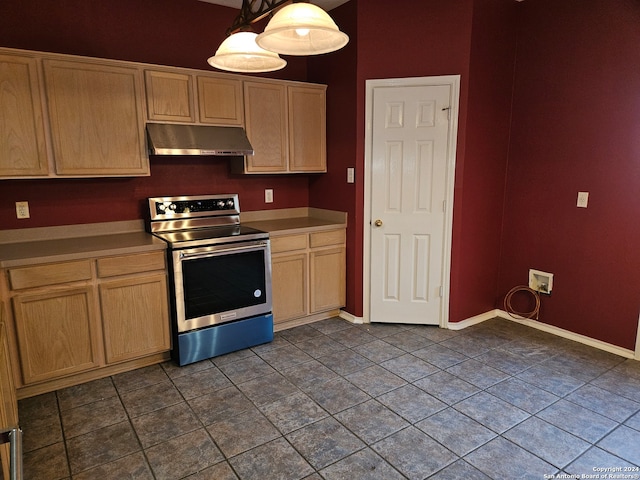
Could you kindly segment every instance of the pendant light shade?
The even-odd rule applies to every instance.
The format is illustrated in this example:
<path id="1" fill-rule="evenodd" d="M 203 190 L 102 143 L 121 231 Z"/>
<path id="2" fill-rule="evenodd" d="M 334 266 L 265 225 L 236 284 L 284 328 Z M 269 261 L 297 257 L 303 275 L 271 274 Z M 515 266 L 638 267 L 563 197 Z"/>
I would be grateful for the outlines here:
<path id="1" fill-rule="evenodd" d="M 276 12 L 266 27 L 263 33 L 257 36 L 256 41 L 260 47 L 271 52 L 289 55 L 311 55 L 327 53 L 337 50 L 345 46 L 349 39 L 347 35 L 339 30 L 332 18 L 322 9 L 310 3 L 293 3 L 282 8 Z"/>
<path id="2" fill-rule="evenodd" d="M 253 32 L 241 31 L 231 35 L 224 40 L 214 55 L 207 60 L 210 65 L 218 69 L 235 72 L 251 73 L 275 71 L 284 68 L 287 62 L 274 52 L 265 50 L 259 47 L 256 42 L 257 34 Z"/>

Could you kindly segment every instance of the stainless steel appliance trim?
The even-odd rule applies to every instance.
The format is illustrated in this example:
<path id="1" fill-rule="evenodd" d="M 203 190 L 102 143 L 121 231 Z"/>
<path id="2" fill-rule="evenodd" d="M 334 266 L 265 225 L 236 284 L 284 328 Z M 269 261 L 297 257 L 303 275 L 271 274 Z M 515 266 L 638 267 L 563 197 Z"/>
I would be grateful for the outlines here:
<path id="1" fill-rule="evenodd" d="M 23 450 L 22 443 L 22 430 L 19 428 L 11 428 L 11 429 L 0 431 L 0 435 L 1 443 L 10 442 L 10 457 L 9 462 L 10 476 L 10 480 L 22 480 L 23 476 L 23 461 L 22 454 Z"/>
<path id="2" fill-rule="evenodd" d="M 190 149 L 168 148 L 156 148 L 151 152 L 156 155 L 175 155 L 198 156 L 237 156 L 254 155 L 254 150 L 246 150 L 238 151 L 234 150 L 212 149 Z"/>
<path id="3" fill-rule="evenodd" d="M 243 240 L 230 244 L 198 247 L 191 249 L 172 249 L 172 256 L 176 319 L 178 334 L 209 326 L 225 323 L 226 316 L 234 312 L 237 314 L 234 318 L 244 318 L 268 313 L 272 311 L 271 275 L 272 275 L 270 241 L 257 241 Z M 231 311 L 217 312 L 213 314 L 186 320 L 184 301 L 185 303 L 182 267 L 182 261 L 188 261 L 197 260 L 197 258 L 186 259 L 180 255 L 205 255 L 201 258 L 231 254 L 241 247 L 243 251 L 264 250 L 264 256 L 265 294 L 266 300 L 263 304 L 240 308 Z"/>
<path id="4" fill-rule="evenodd" d="M 257 246 L 266 246 L 267 242 L 251 242 L 251 244 L 245 246 L 233 247 L 225 247 L 223 246 L 214 248 L 210 247 L 206 247 L 198 250 L 204 250 L 201 252 L 190 252 L 180 251 L 179 255 L 180 259 L 192 259 L 205 258 L 231 252 L 234 252 L 248 250 L 255 250 Z"/>
<path id="5" fill-rule="evenodd" d="M 170 240 L 172 233 L 170 232 L 161 232 L 156 234 L 159 238 L 163 238 L 171 245 L 174 250 L 193 248 L 203 248 L 206 246 L 217 246 L 226 245 L 232 243 L 238 243 L 242 241 L 249 241 L 260 240 L 269 238 L 269 234 L 265 232 L 259 232 L 241 235 L 242 236 L 225 236 L 213 238 L 214 237 L 203 239 L 199 238 L 192 240 L 183 240 L 175 243 Z"/>
<path id="6" fill-rule="evenodd" d="M 147 135 L 150 154 L 159 155 L 210 155 L 235 156 L 254 155 L 254 150 L 248 139 L 244 128 L 235 126 L 192 125 L 175 124 L 147 123 Z"/>
<path id="7" fill-rule="evenodd" d="M 237 223 L 239 223 L 240 208 L 238 194 L 217 194 L 215 195 L 185 196 L 163 197 L 156 197 L 148 198 L 148 203 L 150 215 L 150 220 L 167 220 L 198 217 L 213 216 L 227 216 L 238 215 Z M 188 201 L 211 200 L 216 199 L 233 199 L 235 208 L 218 212 L 192 212 L 180 214 L 158 214 L 155 207 L 157 203 L 168 203 Z"/>
<path id="8" fill-rule="evenodd" d="M 150 226 L 152 233 L 171 232 L 182 230 L 187 230 L 197 228 L 201 228 L 239 224 L 239 215 L 232 215 L 230 216 L 200 218 L 192 219 L 192 218 L 158 221 L 152 222 Z M 188 214 L 182 214 L 185 216 Z"/>
<path id="9" fill-rule="evenodd" d="M 180 366 L 216 356 L 273 341 L 273 315 L 269 313 L 222 324 L 207 328 L 182 333 L 177 336 L 174 358 Z"/>

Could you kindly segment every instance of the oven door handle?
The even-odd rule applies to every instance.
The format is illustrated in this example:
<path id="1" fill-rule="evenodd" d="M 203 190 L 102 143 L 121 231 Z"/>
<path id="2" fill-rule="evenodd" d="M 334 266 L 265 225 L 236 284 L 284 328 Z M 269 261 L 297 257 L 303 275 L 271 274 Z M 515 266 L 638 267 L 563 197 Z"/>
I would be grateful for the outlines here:
<path id="1" fill-rule="evenodd" d="M 261 242 L 256 244 L 244 246 L 237 247 L 233 247 L 217 249 L 213 251 L 197 253 L 190 253 L 180 252 L 179 256 L 181 260 L 184 259 L 191 259 L 204 258 L 232 252 L 261 249 L 265 248 L 268 244 L 265 242 Z"/>

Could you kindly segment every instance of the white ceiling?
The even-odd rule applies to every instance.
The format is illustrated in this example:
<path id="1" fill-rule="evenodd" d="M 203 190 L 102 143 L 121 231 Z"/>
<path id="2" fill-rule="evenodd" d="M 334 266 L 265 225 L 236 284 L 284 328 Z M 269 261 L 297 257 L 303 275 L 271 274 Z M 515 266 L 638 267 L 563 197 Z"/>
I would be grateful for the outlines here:
<path id="1" fill-rule="evenodd" d="M 320 7 L 326 11 L 328 11 L 347 2 L 349 0 L 313 0 L 309 2 Z M 242 5 L 242 0 L 199 0 L 206 2 L 229 7 L 240 9 Z"/>

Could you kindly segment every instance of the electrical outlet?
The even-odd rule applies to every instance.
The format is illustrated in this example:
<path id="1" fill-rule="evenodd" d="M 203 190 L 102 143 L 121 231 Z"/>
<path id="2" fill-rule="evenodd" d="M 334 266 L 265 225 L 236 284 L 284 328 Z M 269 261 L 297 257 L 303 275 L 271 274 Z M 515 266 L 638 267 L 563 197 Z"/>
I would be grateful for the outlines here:
<path id="1" fill-rule="evenodd" d="M 577 203 L 577 207 L 583 208 L 587 208 L 588 204 L 589 192 L 578 192 Z"/>
<path id="2" fill-rule="evenodd" d="M 273 189 L 265 189 L 265 203 L 273 203 Z"/>
<path id="3" fill-rule="evenodd" d="M 16 210 L 17 218 L 20 219 L 25 219 L 30 218 L 29 206 L 27 201 L 19 201 L 21 202 L 16 202 Z"/>

